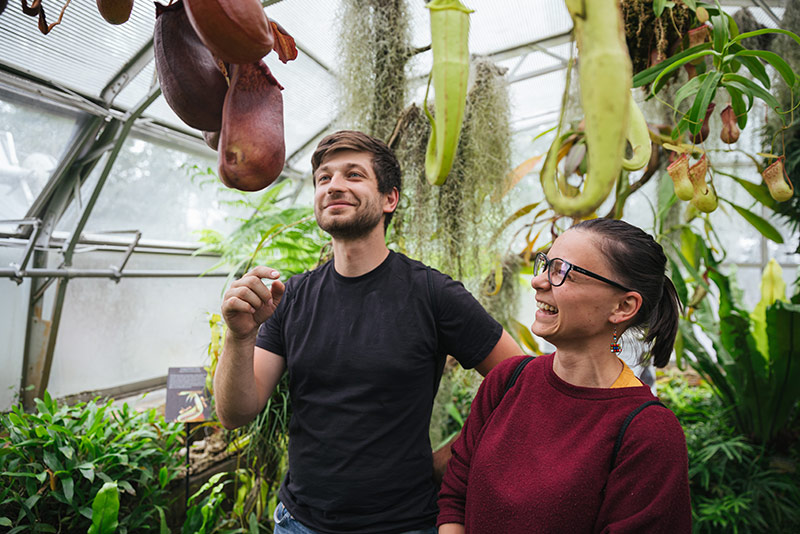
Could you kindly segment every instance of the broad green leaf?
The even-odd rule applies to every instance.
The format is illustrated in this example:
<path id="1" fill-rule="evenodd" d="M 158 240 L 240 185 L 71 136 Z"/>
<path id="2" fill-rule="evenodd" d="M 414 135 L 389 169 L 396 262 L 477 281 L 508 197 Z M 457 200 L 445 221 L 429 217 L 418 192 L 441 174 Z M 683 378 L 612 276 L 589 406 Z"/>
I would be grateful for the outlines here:
<path id="1" fill-rule="evenodd" d="M 11 520 L 9 518 L 5 517 L 0 517 L 0 526 L 8 526 L 8 527 L 12 526 Z"/>
<path id="2" fill-rule="evenodd" d="M 765 60 L 772 65 L 785 81 L 789 87 L 793 87 L 796 79 L 795 73 L 786 61 L 778 55 L 772 52 L 759 50 L 744 50 L 736 53 L 736 56 L 754 56 Z M 759 79 L 765 87 L 769 88 L 769 79 L 767 75 L 767 83 L 765 83 L 759 77 Z M 755 74 L 751 68 L 751 73 Z"/>
<path id="3" fill-rule="evenodd" d="M 670 64 L 658 73 L 653 82 L 651 93 L 653 95 L 657 94 L 667 82 L 666 76 L 682 66 L 705 56 L 712 55 L 718 55 L 714 50 L 703 50 L 702 51 L 692 54 Z"/>
<path id="4" fill-rule="evenodd" d="M 677 64 L 671 71 L 679 67 L 704 55 L 713 54 L 713 52 L 696 56 L 699 52 L 711 49 L 711 43 L 705 42 L 674 55 L 659 63 L 640 72 L 633 77 L 633 86 L 634 88 L 643 86 L 653 82 L 666 69 Z"/>
<path id="5" fill-rule="evenodd" d="M 800 367 L 797 360 L 800 353 L 800 306 L 778 301 L 766 310 L 767 336 L 769 343 L 769 351 L 768 358 L 773 371 L 774 384 L 770 384 L 774 392 L 772 405 L 767 407 L 767 412 L 773 417 L 766 433 L 765 441 L 774 435 L 779 429 L 784 428 L 792 411 L 800 399 Z"/>
<path id="6" fill-rule="evenodd" d="M 446 410 L 449 415 L 457 422 L 459 426 L 463 426 L 463 417 L 454 404 L 451 402 L 446 405 Z"/>
<path id="7" fill-rule="evenodd" d="M 710 288 L 708 284 L 703 277 L 695 267 L 689 261 L 674 244 L 670 242 L 670 246 L 674 251 L 681 262 L 693 278 L 693 281 L 697 283 L 703 287 L 709 292 Z"/>
<path id="8" fill-rule="evenodd" d="M 92 524 L 88 530 L 88 534 L 113 534 L 116 530 L 118 526 L 119 502 L 119 495 L 116 483 L 112 482 L 110 483 L 105 483 L 95 496 L 92 506 Z"/>
<path id="9" fill-rule="evenodd" d="M 735 181 L 754 199 L 758 202 L 775 211 L 777 206 L 777 203 L 770 195 L 768 187 L 763 182 L 756 184 L 729 173 L 717 170 L 716 173 L 729 177 Z"/>
<path id="10" fill-rule="evenodd" d="M 771 85 L 771 81 L 767 72 L 763 64 L 757 58 L 744 54 L 738 54 L 731 56 L 726 56 L 731 58 L 731 63 L 739 63 L 745 66 L 755 79 L 759 81 L 765 88 L 769 89 Z M 738 71 L 737 68 L 734 72 Z"/>
<path id="11" fill-rule="evenodd" d="M 684 264 L 689 263 L 693 270 L 699 267 L 701 258 L 698 249 L 698 243 L 702 239 L 688 227 L 684 227 L 681 229 L 680 252 Z M 674 243 L 671 243 L 674 247 Z"/>
<path id="12" fill-rule="evenodd" d="M 771 109 L 776 110 L 780 109 L 780 106 L 776 98 L 762 87 L 751 80 L 738 74 L 726 73 L 721 80 L 724 82 L 736 82 L 745 88 L 742 92 L 762 99 Z M 739 90 L 739 85 L 735 87 Z"/>
<path id="13" fill-rule="evenodd" d="M 690 8 L 692 11 L 696 11 L 697 7 L 696 2 L 696 0 L 682 0 L 683 4 Z"/>
<path id="14" fill-rule="evenodd" d="M 746 209 L 720 197 L 732 207 L 749 223 L 765 237 L 781 245 L 784 241 L 781 235 L 768 221 Z"/>
<path id="15" fill-rule="evenodd" d="M 711 15 L 710 20 L 712 27 L 712 38 L 714 50 L 720 53 L 724 50 L 729 41 L 729 28 L 727 20 L 724 13 L 722 13 L 715 15 Z"/>
<path id="16" fill-rule="evenodd" d="M 722 73 L 716 71 L 712 71 L 703 82 L 696 96 L 693 104 L 690 110 L 685 117 L 689 124 L 689 129 L 692 134 L 698 134 L 703 124 L 707 109 L 716 92 L 719 81 L 722 77 Z"/>
<path id="17" fill-rule="evenodd" d="M 68 474 L 67 476 L 59 478 L 60 483 L 61 483 L 64 496 L 68 503 L 72 504 L 73 497 L 74 493 L 74 481 Z"/>
<path id="18" fill-rule="evenodd" d="M 725 86 L 725 87 L 731 98 L 731 105 L 737 118 L 737 123 L 740 129 L 744 129 L 747 123 L 748 116 L 747 118 L 748 109 L 745 105 L 742 97 L 742 93 L 735 88 L 730 86 Z"/>
<path id="19" fill-rule="evenodd" d="M 750 315 L 753 335 L 755 339 L 759 352 L 766 355 L 769 353 L 766 326 L 766 309 L 778 300 L 786 301 L 786 285 L 783 279 L 781 268 L 773 257 L 767 265 L 762 274 L 761 285 L 761 298 L 753 310 Z"/>
<path id="20" fill-rule="evenodd" d="M 656 17 L 660 17 L 663 13 L 666 6 L 666 0 L 653 0 L 653 7 L 654 13 Z"/>
<path id="21" fill-rule="evenodd" d="M 166 466 L 162 466 L 159 471 L 159 485 L 163 490 L 169 482 L 169 472 Z"/>
<path id="22" fill-rule="evenodd" d="M 672 105 L 676 110 L 680 109 L 681 102 L 685 99 L 696 94 L 700 89 L 702 83 L 709 74 L 705 74 L 694 77 L 676 91 L 673 104 Z"/>
<path id="23" fill-rule="evenodd" d="M 782 34 L 788 36 L 793 39 L 800 45 L 800 37 L 796 34 L 790 31 L 781 29 L 771 29 L 767 28 L 744 33 L 737 36 L 730 41 L 736 43 L 748 38 L 769 33 L 775 33 Z"/>
<path id="24" fill-rule="evenodd" d="M 165 513 L 163 508 L 159 506 L 155 506 L 159 514 L 160 521 L 160 525 L 159 534 L 170 534 L 170 530 L 167 523 Z"/>
<path id="25" fill-rule="evenodd" d="M 741 100 L 743 96 L 747 96 L 748 104 L 744 109 L 744 117 L 748 113 L 753 106 L 755 97 L 747 87 L 735 81 L 726 79 L 724 76 L 720 83 L 720 84 L 727 89 L 733 99 L 734 91 Z M 731 103 L 733 107 L 736 105 L 735 101 Z M 739 105 L 744 106 L 743 100 Z M 737 116 L 740 114 L 737 110 Z"/>
<path id="26" fill-rule="evenodd" d="M 688 290 L 685 281 L 684 281 L 677 264 L 670 255 L 668 257 L 671 269 L 670 277 L 676 289 L 676 291 L 681 302 L 685 306 L 688 302 Z"/>
<path id="27" fill-rule="evenodd" d="M 65 457 L 68 459 L 72 459 L 74 454 L 74 450 L 72 447 L 68 446 L 60 446 L 58 449 L 63 455 Z"/>

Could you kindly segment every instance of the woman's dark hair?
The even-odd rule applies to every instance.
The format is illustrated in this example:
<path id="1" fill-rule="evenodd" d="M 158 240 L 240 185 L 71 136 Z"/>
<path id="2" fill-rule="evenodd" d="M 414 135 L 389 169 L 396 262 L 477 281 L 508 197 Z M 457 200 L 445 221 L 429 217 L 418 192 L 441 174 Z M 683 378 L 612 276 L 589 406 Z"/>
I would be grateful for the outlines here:
<path id="1" fill-rule="evenodd" d="M 347 130 L 341 130 L 324 137 L 319 143 L 311 157 L 312 169 L 313 174 L 328 156 L 340 150 L 350 150 L 372 154 L 373 170 L 377 178 L 378 191 L 383 194 L 390 193 L 395 187 L 400 193 L 402 182 L 400 165 L 393 151 L 381 140 L 359 131 Z M 387 228 L 393 216 L 394 212 L 385 214 L 384 223 L 384 228 Z"/>
<path id="2" fill-rule="evenodd" d="M 655 367 L 664 367 L 669 361 L 678 328 L 681 304 L 673 283 L 666 275 L 666 265 L 667 259 L 661 246 L 648 234 L 639 228 L 621 220 L 605 218 L 597 218 L 579 223 L 570 229 L 591 232 L 603 238 L 599 240 L 599 247 L 605 254 L 607 262 L 621 284 L 638 292 L 642 297 L 642 305 L 630 326 L 642 329 L 645 333 L 644 341 L 652 346 L 650 351 Z M 642 355 L 639 364 L 649 360 L 647 355 Z"/>

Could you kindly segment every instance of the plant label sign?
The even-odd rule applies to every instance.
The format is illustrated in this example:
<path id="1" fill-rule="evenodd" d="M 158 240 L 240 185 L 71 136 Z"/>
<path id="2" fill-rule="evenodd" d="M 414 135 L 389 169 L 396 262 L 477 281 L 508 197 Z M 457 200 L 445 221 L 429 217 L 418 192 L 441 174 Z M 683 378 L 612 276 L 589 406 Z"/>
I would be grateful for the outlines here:
<path id="1" fill-rule="evenodd" d="M 205 386 L 206 382 L 206 370 L 202 367 L 170 367 L 168 370 L 165 415 L 166 421 L 183 423 L 202 422 L 210 419 L 210 403 L 208 393 Z"/>

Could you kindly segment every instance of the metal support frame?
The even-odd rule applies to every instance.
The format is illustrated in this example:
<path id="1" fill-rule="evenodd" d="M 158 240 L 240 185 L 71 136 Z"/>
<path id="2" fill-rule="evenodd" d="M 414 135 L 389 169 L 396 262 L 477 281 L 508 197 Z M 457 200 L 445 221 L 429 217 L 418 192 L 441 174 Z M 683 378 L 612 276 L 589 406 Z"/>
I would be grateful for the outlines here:
<path id="1" fill-rule="evenodd" d="M 772 11 L 772 7 L 771 3 L 766 0 L 752 0 L 753 5 L 762 9 L 769 18 L 780 28 L 782 22 L 780 18 Z M 780 7 L 779 5 L 774 7 Z"/>
<path id="2" fill-rule="evenodd" d="M 55 182 L 58 186 L 49 199 L 38 207 L 45 215 L 38 239 L 45 248 L 55 226 L 74 192 L 74 182 L 81 182 L 89 173 L 100 157 L 80 159 L 113 140 L 113 145 L 97 183 L 90 197 L 83 207 L 79 220 L 63 248 L 63 265 L 52 272 L 47 268 L 47 251 L 35 251 L 33 268 L 24 270 L 24 274 L 34 278 L 30 294 L 23 369 L 21 388 L 23 404 L 26 408 L 31 407 L 35 398 L 43 395 L 48 384 L 54 351 L 65 297 L 72 257 L 85 225 L 125 140 L 135 122 L 147 108 L 160 94 L 160 87 L 155 87 L 130 111 L 120 119 L 112 119 L 98 135 L 94 136 L 96 119 L 80 132 L 72 146 L 73 150 L 69 165 L 65 165 Z M 42 298 L 47 290 L 53 283 L 57 279 L 50 320 L 44 319 Z M 122 273 L 115 267 L 102 274 L 118 280 Z M 32 277 L 36 272 L 43 277 Z"/>
<path id="3" fill-rule="evenodd" d="M 100 98 L 109 107 L 116 97 L 147 65 L 154 58 L 153 42 L 153 38 L 151 37 L 111 79 L 104 89 L 101 91 Z"/>
<path id="4" fill-rule="evenodd" d="M 0 268 L 0 278 L 14 278 L 18 276 L 25 278 L 50 278 L 59 279 L 92 278 L 109 278 L 118 282 L 123 278 L 171 278 L 226 277 L 230 274 L 226 272 L 217 272 L 207 273 L 200 271 L 166 270 L 123 270 L 116 265 L 105 269 L 81 269 L 61 266 L 57 268 L 33 268 L 22 271 L 12 268 Z"/>

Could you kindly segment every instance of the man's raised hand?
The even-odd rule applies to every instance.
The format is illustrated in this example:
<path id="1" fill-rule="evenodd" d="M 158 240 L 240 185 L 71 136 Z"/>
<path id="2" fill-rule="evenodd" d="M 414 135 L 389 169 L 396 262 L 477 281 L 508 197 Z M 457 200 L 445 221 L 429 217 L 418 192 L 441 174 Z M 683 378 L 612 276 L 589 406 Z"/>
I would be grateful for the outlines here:
<path id="1" fill-rule="evenodd" d="M 259 326 L 270 317 L 274 312 L 284 294 L 285 288 L 284 284 L 278 280 L 279 272 L 267 266 L 258 266 L 233 283 L 224 294 L 222 306 L 222 314 L 230 334 L 238 338 L 254 338 L 257 334 Z M 270 288 L 265 285 L 262 279 L 274 280 Z"/>

